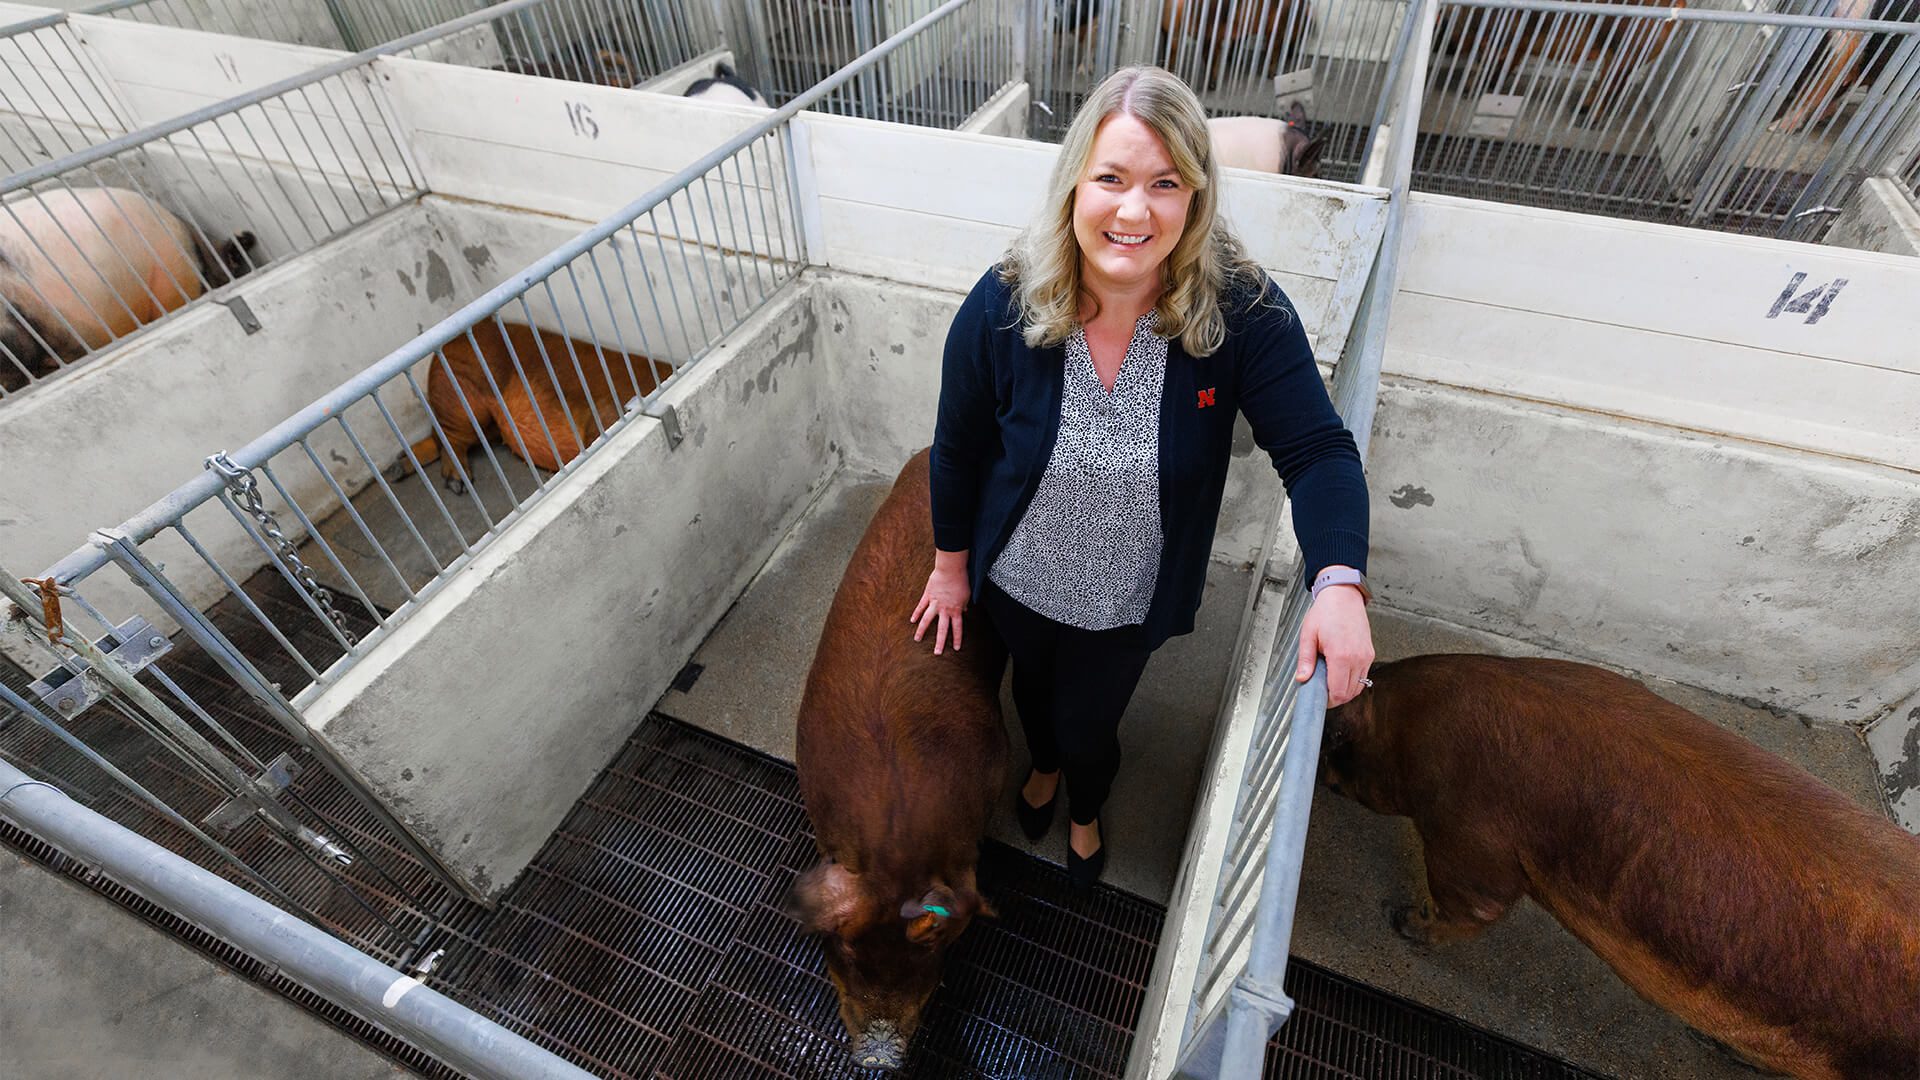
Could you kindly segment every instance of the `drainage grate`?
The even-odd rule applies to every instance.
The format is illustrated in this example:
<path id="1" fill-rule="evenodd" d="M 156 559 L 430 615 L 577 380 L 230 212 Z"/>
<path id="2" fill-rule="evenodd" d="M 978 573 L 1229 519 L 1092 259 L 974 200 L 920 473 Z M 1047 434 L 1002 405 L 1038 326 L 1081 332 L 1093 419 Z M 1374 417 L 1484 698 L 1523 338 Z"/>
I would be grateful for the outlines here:
<path id="1" fill-rule="evenodd" d="M 424 937 L 411 952 L 435 958 L 426 984 L 609 1080 L 709 1080 L 713 1078 L 866 1078 L 850 1064 L 822 954 L 774 906 L 794 876 L 816 859 L 792 767 L 657 713 L 647 717 L 494 910 L 447 898 L 431 916 L 404 902 L 391 910 L 395 921 Z M 1165 912 L 1159 906 L 1109 888 L 1075 895 L 1059 867 L 991 842 L 984 848 L 979 875 L 1001 916 L 977 922 L 949 954 L 945 978 L 911 1053 L 908 1075 L 927 1078 L 1021 1077 L 1084 1080 L 1122 1075 Z M 1269 1047 L 1267 1076 L 1293 1078 L 1549 1078 L 1590 1076 L 1474 1028 L 1296 961 L 1287 978 L 1299 1008 Z M 456 1077 L 453 1070 L 329 1004 L 247 957 L 9 827 L 0 824 L 0 841 L 88 886 L 426 1076 Z M 363 949 L 389 943 L 392 935 L 379 921 L 340 919 L 329 927 Z M 402 877 L 418 872 L 401 853 L 382 852 Z M 326 896 L 294 895 L 312 909 Z M 288 883 L 326 891 L 323 880 Z"/>

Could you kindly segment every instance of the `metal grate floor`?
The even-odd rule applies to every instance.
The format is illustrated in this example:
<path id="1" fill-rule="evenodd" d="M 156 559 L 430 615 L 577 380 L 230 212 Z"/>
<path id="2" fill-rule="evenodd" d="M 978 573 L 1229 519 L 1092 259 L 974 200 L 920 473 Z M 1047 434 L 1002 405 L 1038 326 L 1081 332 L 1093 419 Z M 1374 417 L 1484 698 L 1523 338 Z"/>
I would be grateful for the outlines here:
<path id="1" fill-rule="evenodd" d="M 816 858 L 792 767 L 658 713 L 647 716 L 499 905 L 490 910 L 449 896 L 370 822 L 321 769 L 302 779 L 303 813 L 349 826 L 379 866 L 356 870 L 353 895 L 309 867 L 274 877 L 287 893 L 343 938 L 397 966 L 432 957 L 424 982 L 604 1078 L 860 1078 L 850 1065 L 822 955 L 775 907 L 786 886 Z M 1058 866 L 991 842 L 983 849 L 980 876 L 1001 917 L 978 922 L 955 948 L 908 1065 L 912 1077 L 1100 1078 L 1122 1075 L 1164 917 L 1160 906 L 1111 888 L 1075 895 Z M 1269 1047 L 1266 1076 L 1293 1078 L 1583 1077 L 1591 1074 L 1297 960 L 1287 978 L 1299 1008 Z M 62 872 L 428 1077 L 455 1077 L 455 1071 L 333 1007 L 252 960 L 2 823 L 0 842 Z M 198 700 L 213 701 L 255 752 L 277 749 L 286 739 L 239 694 L 220 699 L 204 658 L 184 640 L 163 663 Z M 101 792 L 83 767 L 48 768 L 67 789 L 178 851 L 192 843 L 141 807 Z M 15 719 L 0 740 L 10 759 L 53 754 L 30 721 Z M 110 742 L 118 718 L 97 707 L 74 728 Z M 248 592 L 271 600 L 277 576 L 248 581 Z M 246 625 L 215 611 L 223 630 Z"/>

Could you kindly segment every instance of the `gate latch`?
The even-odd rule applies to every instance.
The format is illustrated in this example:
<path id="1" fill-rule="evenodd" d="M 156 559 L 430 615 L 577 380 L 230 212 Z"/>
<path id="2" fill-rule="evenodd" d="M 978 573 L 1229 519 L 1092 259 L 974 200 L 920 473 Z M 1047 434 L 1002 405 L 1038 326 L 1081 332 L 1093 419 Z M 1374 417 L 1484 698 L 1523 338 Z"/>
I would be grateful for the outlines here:
<path id="1" fill-rule="evenodd" d="M 268 764 L 264 773 L 253 779 L 253 785 L 260 794 L 270 799 L 275 798 L 298 778 L 302 770 L 294 761 L 289 752 L 283 752 Z M 237 796 L 228 799 L 206 816 L 202 823 L 221 835 L 225 835 L 250 818 L 256 811 L 256 806 L 249 800 Z"/>

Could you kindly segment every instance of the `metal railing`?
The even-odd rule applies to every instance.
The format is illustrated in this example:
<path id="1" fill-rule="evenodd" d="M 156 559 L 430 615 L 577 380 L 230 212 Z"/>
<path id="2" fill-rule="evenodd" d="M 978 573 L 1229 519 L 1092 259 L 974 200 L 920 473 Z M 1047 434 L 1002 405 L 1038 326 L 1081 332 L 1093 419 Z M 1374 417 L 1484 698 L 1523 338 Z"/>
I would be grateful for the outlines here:
<path id="1" fill-rule="evenodd" d="M 401 972 L 300 921 L 75 802 L 57 788 L 0 762 L 0 818 L 17 825 L 143 896 L 267 962 L 293 980 L 438 1057 L 467 1075 L 485 1080 L 591 1080 L 591 1075 Z"/>
<path id="2" fill-rule="evenodd" d="M 1898 137 L 1920 123 L 1920 24 L 1825 18 L 1820 16 L 1526 0 L 1445 0 L 1438 23 L 1413 183 L 1419 190 L 1817 242 L 1864 178 L 1891 170 Z"/>
<path id="3" fill-rule="evenodd" d="M 999 93 L 1022 79 L 1022 28 L 1030 0 L 984 0 L 930 26 L 887 57 L 817 101 L 816 111 L 934 127 L 959 128 Z M 937 0 L 744 0 L 735 14 L 736 35 L 745 43 L 735 49 L 741 66 L 774 104 L 785 104 L 868 51 L 898 28 L 920 19 L 938 6 Z"/>
<path id="4" fill-rule="evenodd" d="M 290 903 L 287 873 L 308 879 L 332 854 L 300 829 L 346 844 L 329 806 L 349 806 L 367 843 L 344 850 L 356 869 L 319 868 L 346 878 L 347 911 L 308 912 L 322 923 L 371 933 L 391 924 L 386 954 L 397 964 L 430 932 L 456 884 L 308 729 L 302 711 L 627 426 L 652 415 L 672 442 L 680 433 L 661 395 L 801 271 L 809 245 L 800 222 L 791 117 L 901 49 L 913 34 L 982 0 L 951 0 L 807 94 L 803 94 L 240 449 L 211 456 L 207 470 L 117 528 L 104 531 L 38 579 L 72 611 L 63 637 L 34 645 L 55 666 L 38 679 L 37 740 L 27 750 L 0 731 L 0 752 L 33 773 L 38 752 L 64 754 L 73 768 L 38 777 L 122 810 L 142 831 L 163 830 L 199 853 L 195 858 L 280 903 Z M 147 695 L 117 682 L 106 696 L 74 697 L 129 639 L 154 650 L 186 646 L 204 658 L 192 680 L 146 666 Z M 112 625 L 84 601 L 90 580 L 111 563 L 182 631 L 171 641 L 142 623 Z M 281 814 L 258 804 L 294 787 L 275 779 L 280 746 L 297 761 L 318 759 L 335 780 L 334 801 Z M 97 739 L 53 730 L 86 715 L 94 733 L 139 743 L 134 759 L 100 784 Z M 259 836 L 243 851 L 202 825 L 225 801 L 238 799 L 240 821 Z M 431 887 L 391 869 L 367 846 L 411 853 Z M 169 778 L 192 774 L 193 812 L 172 809 L 181 789 Z"/>
<path id="5" fill-rule="evenodd" d="M 1920 200 L 1920 149 L 1916 149 L 1911 158 L 1897 174 L 1897 178 L 1902 185 L 1916 200 Z"/>
<path id="6" fill-rule="evenodd" d="M 1380 0 L 1170 0 L 1028 0 L 1033 6 L 1029 72 L 1035 106 L 1031 130 L 1035 139 L 1059 139 L 1087 93 L 1109 72 L 1128 63 L 1153 63 L 1175 72 L 1197 91 L 1211 116 L 1252 115 L 1288 117 L 1295 102 L 1301 106 L 1315 135 L 1326 138 L 1320 174 L 1328 179 L 1355 180 L 1396 58 L 1404 49 L 1405 4 Z"/>
<path id="7" fill-rule="evenodd" d="M 1283 499 L 1268 528 L 1270 541 L 1256 574 L 1236 651 L 1239 683 L 1228 687 L 1206 769 L 1214 787 L 1202 793 L 1188 841 L 1176 898 L 1158 952 L 1128 1075 L 1131 1080 L 1157 1080 L 1174 1075 L 1241 1079 L 1260 1076 L 1268 1040 L 1292 1012 L 1284 981 L 1327 701 L 1325 662 L 1304 685 L 1293 679 L 1300 634 L 1311 600 L 1299 549 L 1292 543 Z M 1332 401 L 1353 436 L 1363 462 L 1368 451 L 1394 294 L 1416 134 L 1411 124 L 1388 128 L 1367 154 L 1389 190 L 1385 226 L 1347 345 L 1335 368 Z M 1409 13 L 1411 47 L 1386 88 L 1397 106 L 1388 116 L 1412 115 L 1429 59 L 1426 31 L 1432 27 L 1436 0 L 1414 0 Z"/>
<path id="8" fill-rule="evenodd" d="M 132 125 L 73 31 L 66 13 L 59 13 L 0 28 L 0 168 L 11 173 L 72 153 L 129 130 Z"/>
<path id="9" fill-rule="evenodd" d="M 659 3 L 646 0 L 554 0 L 493 20 L 492 31 L 501 60 L 472 61 L 446 53 L 425 58 L 500 67 L 520 73 L 621 87 L 633 87 L 725 47 L 719 25 L 710 3 Z"/>
<path id="10" fill-rule="evenodd" d="M 509 0 L 132 133 L 102 107 L 51 125 L 43 119 L 63 103 L 112 102 L 98 86 L 84 94 L 57 64 L 45 78 L 64 78 L 60 95 L 45 94 L 41 123 L 17 115 L 25 137 L 40 128 L 92 133 L 93 144 L 15 171 L 0 182 L 0 240 L 32 266 L 0 294 L 0 403 L 142 330 L 255 269 L 314 248 L 426 192 L 371 72 L 374 59 L 394 55 L 504 68 L 553 77 L 628 85 L 705 43 L 697 37 L 643 38 L 655 7 L 628 0 Z M 47 52 L 74 71 L 87 71 L 62 15 L 0 42 Z M 245 303 L 229 293 L 220 295 L 244 326 L 255 325 Z M 39 66 L 23 64 L 14 76 L 19 94 Z M 711 16 L 679 25 L 711 28 Z"/>
<path id="11" fill-rule="evenodd" d="M 298 44 L 356 51 L 415 33 L 486 6 L 478 0 L 111 0 L 78 11 L 82 14 L 107 16 L 152 24 Z"/>

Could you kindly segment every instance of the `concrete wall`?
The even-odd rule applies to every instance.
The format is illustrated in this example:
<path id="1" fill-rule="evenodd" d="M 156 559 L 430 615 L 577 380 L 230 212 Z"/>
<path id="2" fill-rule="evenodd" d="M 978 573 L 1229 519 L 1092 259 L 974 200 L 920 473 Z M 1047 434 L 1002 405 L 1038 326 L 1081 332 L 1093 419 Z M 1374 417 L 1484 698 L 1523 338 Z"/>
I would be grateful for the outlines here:
<path id="1" fill-rule="evenodd" d="M 481 896 L 498 895 L 533 856 L 548 834 L 837 469 L 887 476 L 931 438 L 945 331 L 962 299 L 958 294 L 826 272 L 811 272 L 669 390 L 688 438 L 672 451 L 655 421 L 643 418 L 628 425 L 308 710 L 309 721 L 376 793 Z M 1258 452 L 1238 458 L 1215 552 L 1222 561 L 1247 562 L 1279 493 L 1270 465 Z"/>
<path id="2" fill-rule="evenodd" d="M 1021 80 L 1005 87 L 975 112 L 959 130 L 964 132 L 1025 139 L 1029 130 L 1029 110 L 1031 106 L 1031 91 L 1028 84 Z"/>
<path id="3" fill-rule="evenodd" d="M 413 1075 L 286 999 L 227 970 L 79 885 L 5 850 L 0 850 L 0 966 L 9 988 L 0 1001 L 0 1038 L 8 1080 L 72 1080 L 83 1077 L 194 1077 L 200 1080 L 380 1080 Z"/>
<path id="4" fill-rule="evenodd" d="M 1823 241 L 1829 245 L 1902 255 L 1920 255 L 1920 207 L 1916 207 L 1914 199 L 1897 180 L 1877 176 L 1864 182 Z"/>
<path id="5" fill-rule="evenodd" d="M 1381 599 L 1394 607 L 1831 722 L 1876 723 L 1875 750 L 1887 777 L 1886 796 L 1904 825 L 1920 832 L 1914 739 L 1920 730 L 1920 659 L 1913 622 L 1920 609 L 1920 482 L 1910 473 L 1406 379 L 1390 379 L 1383 389 L 1369 464 L 1373 509 L 1372 577 Z"/>
<path id="6" fill-rule="evenodd" d="M 374 653 L 313 704 L 308 719 L 373 790 L 482 897 L 495 897 L 511 883 L 830 476 L 831 419 L 818 332 L 818 297 L 802 286 L 765 308 L 667 393 L 687 436 L 674 450 L 656 420 L 638 419 L 622 429 Z"/>
<path id="7" fill-rule="evenodd" d="M 1920 288 L 1920 260 L 1430 196 L 1415 196 L 1385 361 L 1389 377 L 1374 438 L 1375 582 L 1391 603 L 1421 614 L 1759 702 L 1818 721 L 1870 729 L 1890 801 L 1913 828 L 1920 672 L 1920 365 L 1910 345 L 1910 299 Z"/>

